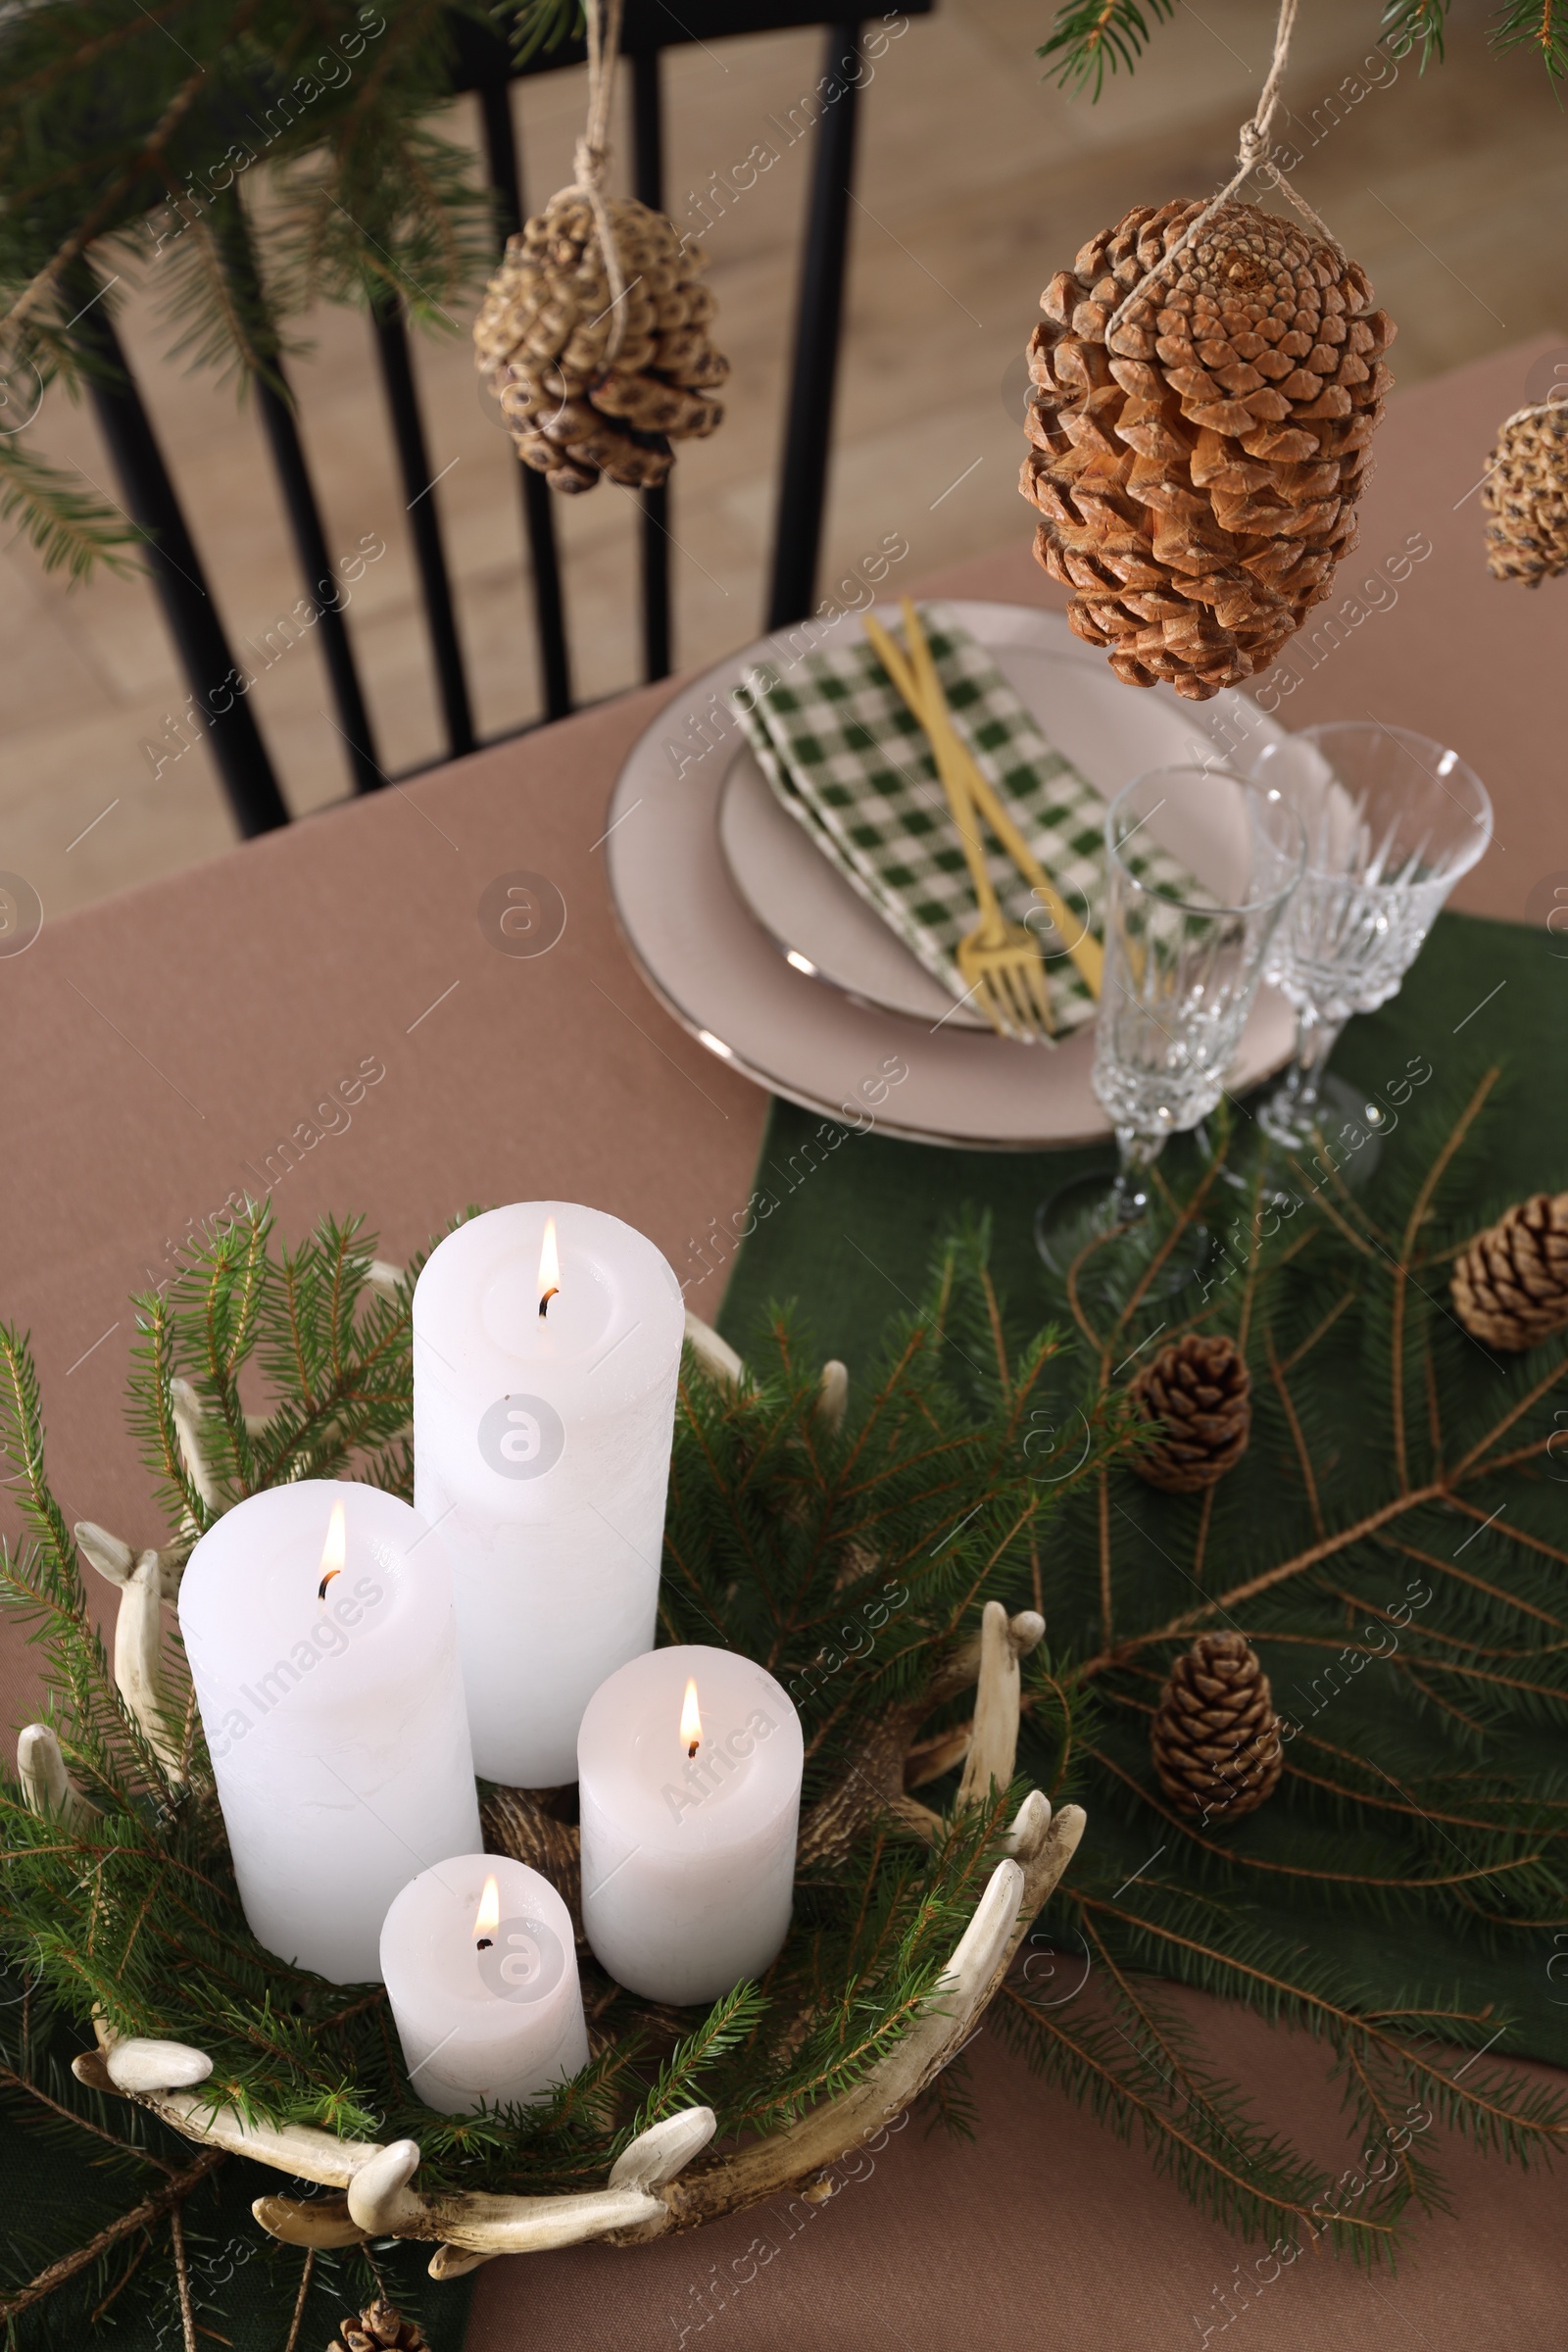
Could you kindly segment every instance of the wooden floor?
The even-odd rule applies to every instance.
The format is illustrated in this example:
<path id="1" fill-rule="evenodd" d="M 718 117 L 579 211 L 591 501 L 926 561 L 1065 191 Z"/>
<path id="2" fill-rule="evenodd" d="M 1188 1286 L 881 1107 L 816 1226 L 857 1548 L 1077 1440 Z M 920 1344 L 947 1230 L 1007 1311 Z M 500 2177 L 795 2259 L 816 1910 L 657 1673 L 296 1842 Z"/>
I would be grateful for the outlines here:
<path id="1" fill-rule="evenodd" d="M 1099 107 L 1070 103 L 1042 81 L 1032 50 L 1048 31 L 1052 0 L 943 0 L 931 20 L 894 20 L 865 101 L 823 595 L 885 542 L 908 545 L 886 586 L 1029 530 L 1016 491 L 1025 345 L 1041 287 L 1089 235 L 1134 204 L 1206 193 L 1221 181 L 1267 59 L 1274 10 L 1265 0 L 1182 0 L 1135 82 L 1112 81 Z M 1425 74 L 1374 51 L 1376 0 L 1306 0 L 1286 89 L 1301 188 L 1367 270 L 1400 329 L 1392 364 L 1404 383 L 1568 322 L 1568 122 L 1533 60 L 1488 56 L 1482 9 L 1454 0 L 1447 64 Z M 30 880 L 49 914 L 205 858 L 232 839 L 223 802 L 201 744 L 172 758 L 185 690 L 147 585 L 109 579 L 69 591 L 17 543 L 0 558 L 0 867 Z M 706 241 L 732 374 L 721 432 L 679 456 L 673 506 L 679 662 L 708 660 L 759 633 L 808 142 L 788 140 L 789 118 L 820 72 L 818 34 L 789 34 L 676 52 L 669 60 L 668 209 L 684 226 L 713 217 Z M 287 646 L 276 626 L 300 594 L 257 420 L 232 392 L 166 361 L 155 267 L 122 287 L 122 326 L 232 642 L 259 674 L 253 701 L 296 814 L 342 796 L 348 786 L 318 653 L 309 637 Z M 334 557 L 368 556 L 349 612 L 385 767 L 397 771 L 440 755 L 441 739 L 414 585 L 409 535 L 363 318 L 329 311 L 306 322 L 313 353 L 292 369 Z M 446 540 L 483 734 L 514 728 L 537 710 L 514 459 L 494 409 L 476 382 L 465 317 L 417 352 Z M 607 695 L 637 678 L 634 505 L 604 483 L 587 498 L 558 504 L 580 697 Z M 530 204 L 566 180 L 584 91 L 574 71 L 518 84 L 514 95 Z M 53 397 L 29 430 L 39 450 L 114 491 L 114 476 L 88 415 Z M 729 197 L 713 186 L 764 140 L 782 152 L 751 192 Z M 474 134 L 466 105 L 453 112 L 455 135 Z"/>

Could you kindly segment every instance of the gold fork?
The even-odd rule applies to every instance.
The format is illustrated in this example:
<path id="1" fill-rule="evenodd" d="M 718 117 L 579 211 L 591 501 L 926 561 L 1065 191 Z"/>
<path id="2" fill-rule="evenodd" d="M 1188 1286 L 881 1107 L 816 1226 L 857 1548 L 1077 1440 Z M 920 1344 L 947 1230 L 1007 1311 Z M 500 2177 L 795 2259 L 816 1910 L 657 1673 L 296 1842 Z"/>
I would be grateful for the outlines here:
<path id="1" fill-rule="evenodd" d="M 1072 914 L 991 784 L 950 723 L 955 747 L 964 768 L 970 801 L 1040 902 L 1091 994 L 1098 1000 L 1102 990 L 1103 948 L 1087 926 L 1075 927 Z M 903 652 L 871 612 L 862 620 L 866 635 L 900 696 L 921 725 L 925 725 L 924 700 Z M 934 680 L 945 712 L 947 709 L 939 678 Z"/>
<path id="2" fill-rule="evenodd" d="M 1032 932 L 1004 918 L 990 877 L 961 751 L 954 733 L 924 633 L 911 601 L 904 599 L 902 605 L 918 708 L 967 862 L 979 920 L 957 945 L 956 957 L 960 976 L 997 1033 L 1029 1043 L 1042 1042 L 1053 1036 L 1054 1025 L 1039 944 Z"/>

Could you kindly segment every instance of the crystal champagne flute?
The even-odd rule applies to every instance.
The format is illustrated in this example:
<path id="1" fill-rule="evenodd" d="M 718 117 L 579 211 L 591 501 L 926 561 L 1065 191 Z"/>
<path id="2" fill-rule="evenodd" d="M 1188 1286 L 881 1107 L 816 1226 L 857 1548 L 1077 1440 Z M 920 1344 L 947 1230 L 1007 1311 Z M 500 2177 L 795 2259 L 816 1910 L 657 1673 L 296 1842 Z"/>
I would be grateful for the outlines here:
<path id="1" fill-rule="evenodd" d="M 1307 838 L 1304 875 L 1269 944 L 1264 973 L 1298 1010 L 1297 1054 L 1287 1078 L 1258 1112 L 1264 1135 L 1291 1152 L 1302 1152 L 1331 1124 L 1353 1117 L 1358 1137 L 1371 1130 L 1353 1164 L 1357 1177 L 1370 1171 L 1377 1123 L 1362 1096 L 1327 1074 L 1326 1062 L 1349 1015 L 1374 1010 L 1396 994 L 1448 893 L 1484 853 L 1492 839 L 1493 808 L 1484 786 L 1457 753 L 1402 728 L 1368 720 L 1314 726 L 1263 748 L 1250 771 L 1261 789 L 1277 791 L 1300 816 Z"/>
<path id="2" fill-rule="evenodd" d="M 1155 769 L 1132 782 L 1110 803 L 1105 821 L 1107 863 L 1104 980 L 1098 1017 L 1093 1089 L 1114 1124 L 1120 1163 L 1114 1179 L 1088 1178 L 1048 1200 L 1036 1216 L 1036 1242 L 1046 1262 L 1061 1273 L 1095 1235 L 1139 1228 L 1149 1220 L 1152 1196 L 1149 1172 L 1172 1134 L 1195 1128 L 1217 1104 L 1259 984 L 1269 940 L 1303 867 L 1304 840 L 1300 821 L 1278 790 L 1215 766 L 1190 764 Z M 1164 1268 L 1163 1286 L 1173 1287 L 1191 1273 L 1207 1243 L 1196 1234 Z"/>

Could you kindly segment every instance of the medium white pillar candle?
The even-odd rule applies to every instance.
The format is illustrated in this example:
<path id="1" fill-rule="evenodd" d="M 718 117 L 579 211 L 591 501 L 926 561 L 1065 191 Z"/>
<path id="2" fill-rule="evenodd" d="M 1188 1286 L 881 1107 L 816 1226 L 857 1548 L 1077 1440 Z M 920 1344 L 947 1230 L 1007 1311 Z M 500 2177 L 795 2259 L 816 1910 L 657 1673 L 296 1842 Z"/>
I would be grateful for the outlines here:
<path id="1" fill-rule="evenodd" d="M 743 1980 L 760 1977 L 782 1946 L 791 1917 L 804 1743 L 797 1712 L 780 1685 L 760 1665 L 726 1650 L 697 1645 L 660 1649 L 636 1658 L 611 1677 L 588 1703 L 578 1740 L 584 1927 L 592 1949 L 606 1970 L 630 1991 L 679 2005 L 713 2001 Z"/>
<path id="2" fill-rule="evenodd" d="M 510 1857 L 475 1853 L 445 1860 L 402 1888 L 387 1914 L 380 1940 L 381 1968 L 412 2086 L 422 2103 L 443 2113 L 473 2112 L 480 2106 L 530 2102 L 582 2069 L 589 2055 L 570 1916 L 564 1901 L 544 1877 Z"/>
<path id="3" fill-rule="evenodd" d="M 407 1503 L 375 1487 L 309 1480 L 263 1492 L 234 1505 L 195 1545 L 181 1580 L 178 1614 L 245 1915 L 266 1948 L 340 1984 L 377 1979 L 380 1926 L 393 1895 L 435 1859 L 480 1845 L 476 1795 L 459 1665 L 450 1567 L 439 1538 Z"/>
<path id="4" fill-rule="evenodd" d="M 440 1243 L 420 1274 L 413 1299 L 416 1505 L 442 1535 L 453 1559 L 462 1660 L 477 1771 L 512 1786 L 553 1787 L 575 1777 L 577 1729 L 591 1694 L 622 1662 L 651 1648 L 654 1638 L 665 1500 L 684 1315 L 678 1280 L 652 1242 L 609 1214 L 564 1202 L 537 1202 L 499 1208 L 466 1223 Z"/>

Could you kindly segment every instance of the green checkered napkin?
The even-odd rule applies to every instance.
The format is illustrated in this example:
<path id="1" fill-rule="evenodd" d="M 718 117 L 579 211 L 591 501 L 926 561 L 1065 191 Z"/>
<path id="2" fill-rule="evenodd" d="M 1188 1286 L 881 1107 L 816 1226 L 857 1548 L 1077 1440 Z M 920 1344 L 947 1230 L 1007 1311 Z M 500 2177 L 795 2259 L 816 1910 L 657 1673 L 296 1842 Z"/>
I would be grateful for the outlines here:
<path id="1" fill-rule="evenodd" d="M 756 664 L 730 699 L 774 794 L 856 890 L 956 1001 L 968 994 L 956 964 L 956 945 L 978 920 L 968 869 L 926 737 L 862 637 L 854 637 L 790 663 Z M 1102 933 L 1104 801 L 1065 759 L 1047 744 L 1032 716 L 982 648 L 944 604 L 921 607 L 922 623 L 957 731 L 1069 907 Z M 1052 1005 L 1059 1034 L 1092 1019 L 1096 1003 L 1069 957 L 1060 952 L 1034 895 L 982 823 L 991 877 L 1005 915 L 1019 923 L 1031 914 L 1047 954 Z"/>

